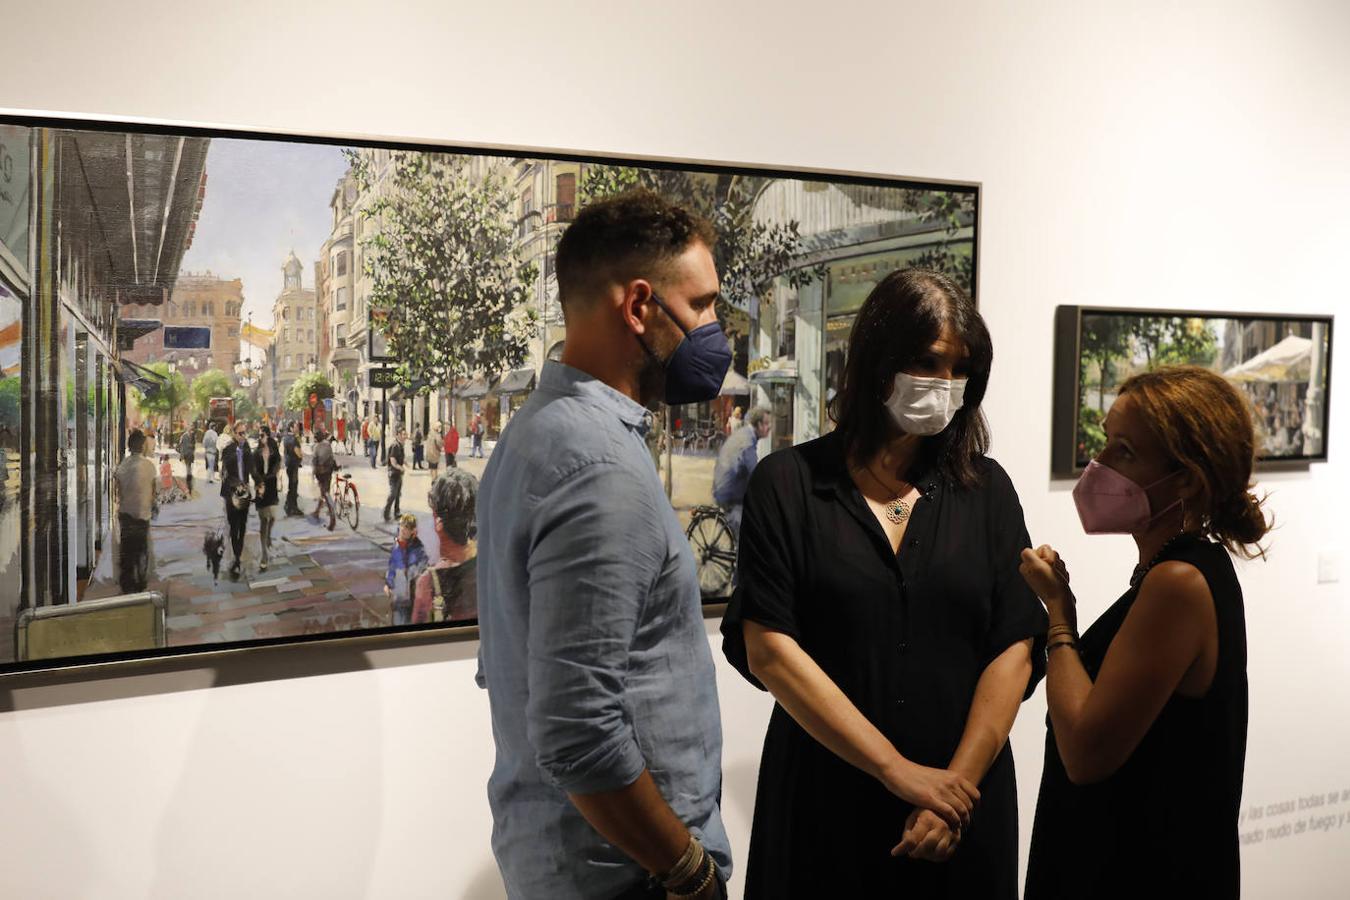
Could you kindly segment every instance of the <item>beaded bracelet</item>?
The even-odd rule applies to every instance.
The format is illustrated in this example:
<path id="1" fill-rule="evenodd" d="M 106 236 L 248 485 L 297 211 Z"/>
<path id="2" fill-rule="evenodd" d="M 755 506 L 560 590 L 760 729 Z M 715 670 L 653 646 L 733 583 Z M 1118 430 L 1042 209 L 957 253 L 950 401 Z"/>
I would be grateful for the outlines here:
<path id="1" fill-rule="evenodd" d="M 683 854 L 670 871 L 660 878 L 661 883 L 668 890 L 681 885 L 701 872 L 706 854 L 700 842 L 691 833 L 689 842 Z"/>
<path id="2" fill-rule="evenodd" d="M 700 881 L 691 888 L 688 883 L 674 886 L 666 885 L 666 889 L 671 897 L 696 897 L 706 889 L 716 876 L 717 872 L 716 865 L 710 854 L 707 854 L 705 849 L 701 862 L 707 867 Z"/>

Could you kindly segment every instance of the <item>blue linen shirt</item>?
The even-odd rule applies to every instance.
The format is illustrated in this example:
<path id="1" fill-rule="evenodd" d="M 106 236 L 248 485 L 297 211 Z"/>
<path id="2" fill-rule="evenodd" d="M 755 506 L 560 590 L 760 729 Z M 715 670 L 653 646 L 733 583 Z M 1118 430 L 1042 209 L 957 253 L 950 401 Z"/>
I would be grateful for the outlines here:
<path id="1" fill-rule="evenodd" d="M 713 855 L 725 877 L 730 871 L 730 844 L 721 819 L 721 728 L 713 662 L 704 626 L 695 561 L 644 442 L 651 418 L 643 406 L 579 370 L 549 360 L 542 371 L 539 387 L 514 416 L 487 465 L 477 503 L 480 646 L 479 684 L 488 690 L 497 756 L 487 791 L 494 816 L 492 846 L 511 898 L 607 898 L 643 880 L 643 869 L 592 828 L 566 796 L 615 790 L 631 784 L 647 768 L 672 809 Z"/>

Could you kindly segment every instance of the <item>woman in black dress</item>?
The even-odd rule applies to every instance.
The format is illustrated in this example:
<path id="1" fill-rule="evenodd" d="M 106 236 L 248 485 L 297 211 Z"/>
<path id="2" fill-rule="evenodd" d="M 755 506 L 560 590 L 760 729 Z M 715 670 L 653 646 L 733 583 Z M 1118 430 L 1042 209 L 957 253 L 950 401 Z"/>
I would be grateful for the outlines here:
<path id="1" fill-rule="evenodd" d="M 282 463 L 279 447 L 267 425 L 261 427 L 258 449 L 253 458 L 253 479 L 256 485 L 255 503 L 260 525 L 260 549 L 261 553 L 260 570 L 266 571 L 270 563 L 270 553 L 279 500 L 278 476 Z"/>
<path id="2" fill-rule="evenodd" d="M 1259 500 L 1248 490 L 1256 446 L 1250 410 L 1241 395 L 1223 378 L 1202 368 L 1179 367 L 1136 376 L 1125 383 L 1105 420 L 1106 446 L 1084 473 L 1073 495 L 1087 533 L 1128 533 L 1134 536 L 1140 559 L 1129 588 L 1079 640 L 1076 633 L 1076 604 L 1062 559 L 1048 546 L 1024 553 L 1023 573 L 1049 609 L 1047 697 L 1050 724 L 1028 872 L 1026 900 L 1168 896 L 1234 899 L 1239 896 L 1238 824 L 1247 731 L 1246 635 L 1242 594 L 1229 553 L 1265 556 L 1258 543 L 1269 529 Z"/>
<path id="3" fill-rule="evenodd" d="M 828 436 L 770 455 L 755 469 L 744 504 L 736 590 L 722 626 L 726 656 L 751 682 L 772 692 L 777 701 L 764 744 L 744 894 L 748 898 L 834 897 L 1015 898 L 1018 886 L 1016 789 L 1007 737 L 1020 703 L 1040 677 L 1032 642 L 1045 631 L 1045 611 L 1019 575 L 1020 552 L 1030 545 L 1017 495 L 1003 468 L 985 456 L 989 435 L 980 409 L 993 355 L 987 328 L 972 304 L 950 280 L 935 272 L 905 269 L 883 278 L 860 310 L 850 343 L 844 383 L 830 410 L 838 428 Z"/>

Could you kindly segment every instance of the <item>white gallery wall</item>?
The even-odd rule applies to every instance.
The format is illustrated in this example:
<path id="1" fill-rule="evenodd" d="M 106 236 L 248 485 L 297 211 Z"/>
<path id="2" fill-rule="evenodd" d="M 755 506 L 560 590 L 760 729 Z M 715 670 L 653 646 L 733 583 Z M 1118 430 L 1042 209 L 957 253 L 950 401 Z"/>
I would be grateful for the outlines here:
<path id="1" fill-rule="evenodd" d="M 325 133 L 363 134 L 813 167 L 983 182 L 979 301 L 995 338 L 995 371 L 987 402 L 998 457 L 1019 488 L 1033 540 L 1055 543 L 1070 562 L 1087 622 L 1122 591 L 1134 560 L 1129 539 L 1083 537 L 1066 484 L 1049 479 L 1052 322 L 1057 303 L 1340 314 L 1331 397 L 1330 464 L 1261 479 L 1278 522 L 1269 561 L 1240 567 L 1248 605 L 1252 694 L 1246 794 L 1244 831 L 1261 836 L 1243 849 L 1246 898 L 1341 898 L 1350 884 L 1350 754 L 1350 540 L 1342 524 L 1350 496 L 1350 282 L 1350 5 L 1338 2 L 1176 3 L 989 2 L 689 3 L 239 2 L 11 0 L 3 5 L 5 60 L 0 107 Z M 0 680 L 0 896 L 27 898 L 494 898 L 504 896 L 491 858 L 484 784 L 493 757 L 486 698 L 473 684 L 475 643 L 428 642 L 375 648 L 295 647 L 149 666 Z M 722 664 L 726 819 L 743 862 L 768 701 Z M 1024 860 L 1044 741 L 1044 690 L 1025 705 L 1013 734 L 1021 790 Z M 1343 580 L 1318 584 L 1321 556 L 1341 562 Z M 1299 799 L 1331 794 L 1334 804 L 1300 811 Z M 1308 828 L 1331 811 L 1335 828 Z"/>

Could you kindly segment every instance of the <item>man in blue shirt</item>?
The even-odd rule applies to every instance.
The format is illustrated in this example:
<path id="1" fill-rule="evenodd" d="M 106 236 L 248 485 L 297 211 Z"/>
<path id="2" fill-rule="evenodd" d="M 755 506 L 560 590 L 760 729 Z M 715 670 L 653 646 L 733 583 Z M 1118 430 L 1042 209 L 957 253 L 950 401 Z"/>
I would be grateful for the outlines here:
<path id="1" fill-rule="evenodd" d="M 497 755 L 488 793 L 494 817 L 493 846 L 510 898 L 610 898 L 721 897 L 732 860 L 719 808 L 721 733 L 713 663 L 704 626 L 694 557 L 644 444 L 657 401 L 694 402 L 717 395 L 731 355 L 714 313 L 719 284 L 710 248 L 715 238 L 709 225 L 649 192 L 633 192 L 584 209 L 558 243 L 556 268 L 568 336 L 561 362 L 546 362 L 537 389 L 511 420 L 485 470 L 478 501 L 479 554 L 480 680 L 489 693 Z"/>
<path id="2" fill-rule="evenodd" d="M 735 534 L 739 534 L 744 499 L 752 472 L 759 459 L 758 442 L 768 436 L 772 426 L 772 412 L 764 407 L 754 407 L 746 417 L 744 424 L 734 430 L 720 449 L 714 468 L 713 487 L 713 500 L 725 511 L 729 525 Z"/>

